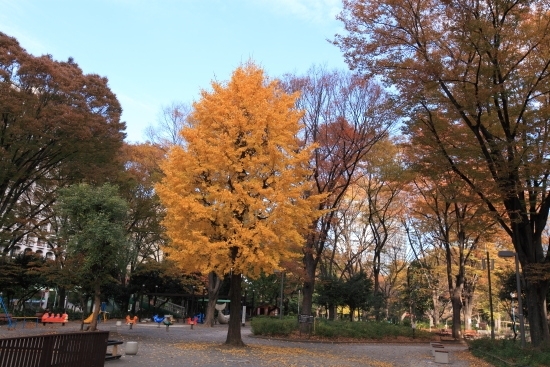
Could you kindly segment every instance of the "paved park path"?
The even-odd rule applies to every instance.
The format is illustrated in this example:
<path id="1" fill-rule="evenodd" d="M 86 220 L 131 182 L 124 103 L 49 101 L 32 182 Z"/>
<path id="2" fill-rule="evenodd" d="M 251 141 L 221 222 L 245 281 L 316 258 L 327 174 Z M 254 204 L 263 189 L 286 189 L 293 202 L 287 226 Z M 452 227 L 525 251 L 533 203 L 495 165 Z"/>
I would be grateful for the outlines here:
<path id="1" fill-rule="evenodd" d="M 436 364 L 431 354 L 430 346 L 427 342 L 394 344 L 388 343 L 335 343 L 303 342 L 253 337 L 248 325 L 242 328 L 242 337 L 246 348 L 229 348 L 224 346 L 227 332 L 227 325 L 217 325 L 211 329 L 198 324 L 191 329 L 191 325 L 175 324 L 167 331 L 165 326 L 157 327 L 157 323 L 143 323 L 136 325 L 131 329 L 126 325 L 116 326 L 114 319 L 98 325 L 99 330 L 110 331 L 110 339 L 138 342 L 138 355 L 125 355 L 125 343 L 119 347 L 119 353 L 124 355 L 118 360 L 104 362 L 106 367 L 169 367 L 174 366 L 235 367 L 239 366 L 260 367 L 320 367 L 324 366 L 337 367 L 357 366 L 368 367 L 405 367 L 444 366 L 463 367 L 474 366 L 485 367 L 490 365 L 471 356 L 465 344 L 457 343 L 445 344 L 445 349 L 450 352 L 450 364 Z M 27 322 L 24 328 L 20 322 L 14 330 L 8 330 L 5 325 L 0 326 L 0 338 L 61 332 L 71 332 L 80 330 L 80 322 L 70 322 L 64 326 L 57 324 L 44 325 Z"/>

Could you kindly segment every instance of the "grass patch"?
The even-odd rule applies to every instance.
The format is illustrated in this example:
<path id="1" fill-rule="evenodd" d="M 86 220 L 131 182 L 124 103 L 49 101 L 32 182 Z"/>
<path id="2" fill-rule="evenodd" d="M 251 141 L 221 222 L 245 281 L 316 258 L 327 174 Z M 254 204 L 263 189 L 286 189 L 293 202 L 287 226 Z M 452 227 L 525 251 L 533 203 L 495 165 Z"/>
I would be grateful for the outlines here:
<path id="1" fill-rule="evenodd" d="M 550 347 L 546 346 L 537 348 L 529 347 L 522 349 L 520 341 L 506 340 L 492 340 L 487 337 L 482 339 L 473 340 L 468 343 L 472 354 L 489 362 L 498 367 L 521 366 L 550 366 Z"/>
<path id="2" fill-rule="evenodd" d="M 312 335 L 322 338 L 339 339 L 355 339 L 359 340 L 363 339 L 376 340 L 389 339 L 408 338 L 412 338 L 412 328 L 401 325 L 396 325 L 383 322 L 359 322 L 337 321 L 331 321 L 323 319 L 316 319 L 315 326 Z M 299 326 L 296 317 L 290 317 L 281 319 L 270 317 L 254 317 L 251 322 L 252 331 L 254 335 L 277 336 L 287 336 L 298 331 Z M 422 340 L 429 340 L 433 339 L 433 335 L 427 331 L 419 330 L 415 330 L 415 338 Z"/>

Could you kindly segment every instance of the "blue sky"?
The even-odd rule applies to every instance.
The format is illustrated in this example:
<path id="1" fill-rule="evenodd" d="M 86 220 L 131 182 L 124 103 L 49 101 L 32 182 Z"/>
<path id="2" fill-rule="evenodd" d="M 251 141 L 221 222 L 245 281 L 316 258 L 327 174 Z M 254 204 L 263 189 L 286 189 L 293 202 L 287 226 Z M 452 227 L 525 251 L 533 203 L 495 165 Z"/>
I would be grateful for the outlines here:
<path id="1" fill-rule="evenodd" d="M 251 59 L 264 68 L 270 77 L 277 77 L 287 73 L 303 73 L 313 65 L 323 65 L 329 68 L 346 69 L 340 50 L 326 41 L 342 30 L 342 24 L 334 19 L 341 8 L 341 0 L 92 0 L 0 0 L 0 31 L 16 38 L 27 51 L 35 55 L 50 53 L 57 61 L 73 57 L 85 73 L 95 73 L 108 77 L 110 87 L 117 96 L 124 110 L 122 118 L 127 124 L 127 142 L 144 142 L 144 129 L 157 121 L 161 108 L 174 102 L 190 103 L 197 99 L 201 89 L 209 89 L 212 80 L 225 81 L 229 79 L 233 70 L 243 62 Z"/>

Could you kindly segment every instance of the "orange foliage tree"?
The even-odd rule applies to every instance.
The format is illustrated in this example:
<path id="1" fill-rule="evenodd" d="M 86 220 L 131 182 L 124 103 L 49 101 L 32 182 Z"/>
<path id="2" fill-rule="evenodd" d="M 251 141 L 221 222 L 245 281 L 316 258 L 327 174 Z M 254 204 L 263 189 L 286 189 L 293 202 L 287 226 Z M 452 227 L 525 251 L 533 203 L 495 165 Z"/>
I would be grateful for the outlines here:
<path id="1" fill-rule="evenodd" d="M 304 242 L 304 235 L 316 214 L 319 197 L 304 195 L 312 188 L 307 179 L 311 173 L 306 167 L 312 152 L 310 148 L 302 148 L 297 136 L 301 127 L 299 123 L 302 113 L 293 107 L 297 96 L 285 93 L 276 81 L 269 81 L 259 67 L 250 62 L 236 69 L 228 83 L 212 82 L 212 91 L 202 91 L 201 100 L 194 104 L 189 125 L 180 132 L 187 143 L 183 146 L 174 146 L 162 166 L 166 176 L 156 188 L 166 208 L 165 226 L 172 243 L 165 251 L 188 272 L 215 273 L 219 276 L 231 275 L 230 318 L 226 344 L 243 346 L 240 329 L 241 276 L 257 277 L 263 272 L 269 273 L 281 268 L 281 261 L 297 256 Z"/>

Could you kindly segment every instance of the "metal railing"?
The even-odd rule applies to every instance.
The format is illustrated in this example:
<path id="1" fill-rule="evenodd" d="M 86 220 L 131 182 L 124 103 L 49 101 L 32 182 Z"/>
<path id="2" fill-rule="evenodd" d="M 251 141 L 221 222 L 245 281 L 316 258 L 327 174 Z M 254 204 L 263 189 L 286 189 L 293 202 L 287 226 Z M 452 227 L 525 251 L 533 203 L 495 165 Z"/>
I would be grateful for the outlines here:
<path id="1" fill-rule="evenodd" d="M 161 308 L 166 311 L 170 312 L 172 314 L 184 315 L 185 313 L 185 307 L 176 304 L 171 302 L 167 302 L 166 299 L 156 298 L 156 302 L 154 307 Z"/>

